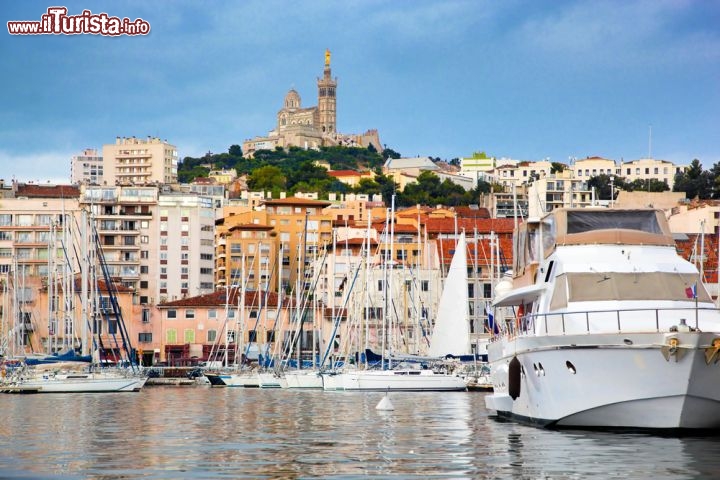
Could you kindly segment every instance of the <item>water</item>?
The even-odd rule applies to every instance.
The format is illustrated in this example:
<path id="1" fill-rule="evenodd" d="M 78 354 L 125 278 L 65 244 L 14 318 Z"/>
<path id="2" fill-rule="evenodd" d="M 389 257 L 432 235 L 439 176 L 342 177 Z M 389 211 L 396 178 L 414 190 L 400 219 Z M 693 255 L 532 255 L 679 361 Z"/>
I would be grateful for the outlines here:
<path id="1" fill-rule="evenodd" d="M 649 434 L 543 430 L 496 420 L 484 409 L 483 392 L 435 393 L 390 393 L 395 410 L 387 413 L 375 409 L 382 393 L 244 389 L 214 389 L 207 387 L 147 387 L 140 393 L 0 396 L 0 478 L 96 479 L 331 478 L 511 478 L 515 479 L 656 478 L 716 478 L 720 469 L 720 436 L 662 437 Z"/>

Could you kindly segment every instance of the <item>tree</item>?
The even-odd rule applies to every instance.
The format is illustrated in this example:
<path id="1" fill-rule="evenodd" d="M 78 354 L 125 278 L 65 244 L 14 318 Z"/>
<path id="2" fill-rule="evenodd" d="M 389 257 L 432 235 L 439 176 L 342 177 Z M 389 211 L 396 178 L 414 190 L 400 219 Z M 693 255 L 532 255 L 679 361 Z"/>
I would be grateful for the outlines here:
<path id="1" fill-rule="evenodd" d="M 243 155 L 242 148 L 238 145 L 235 144 L 230 146 L 228 152 L 231 156 L 238 157 L 242 157 Z"/>
<path id="2" fill-rule="evenodd" d="M 385 147 L 382 153 L 382 155 L 383 159 L 387 160 L 388 158 L 397 159 L 401 158 L 401 154 L 397 152 L 390 148 Z"/>
<path id="3" fill-rule="evenodd" d="M 587 183 L 589 188 L 595 188 L 597 197 L 600 200 L 610 199 L 611 195 L 611 190 L 614 190 L 614 196 L 613 200 L 617 198 L 618 192 L 620 190 L 627 190 L 625 179 L 622 177 L 613 176 L 611 181 L 611 176 L 604 174 L 600 174 L 589 179 Z"/>
<path id="4" fill-rule="evenodd" d="M 260 191 L 284 190 L 286 188 L 287 180 L 280 168 L 270 165 L 266 165 L 253 170 L 248 177 L 248 186 L 251 190 Z"/>
<path id="5" fill-rule="evenodd" d="M 712 176 L 712 172 L 703 171 L 701 163 L 698 159 L 694 159 L 686 171 L 675 176 L 674 186 L 673 191 L 678 192 L 685 192 L 686 198 L 691 199 L 695 198 L 704 199 L 708 199 L 712 197 L 715 180 Z"/>
<path id="6" fill-rule="evenodd" d="M 560 173 L 564 171 L 566 167 L 564 164 L 557 162 L 551 162 L 551 169 L 550 174 Z"/>
<path id="7" fill-rule="evenodd" d="M 357 185 L 353 189 L 354 193 L 372 195 L 381 193 L 381 188 L 380 184 L 373 179 L 365 178 L 361 178 Z"/>
<path id="8" fill-rule="evenodd" d="M 625 189 L 629 191 L 636 191 L 659 192 L 667 191 L 671 188 L 664 182 L 656 179 L 651 179 L 645 180 L 641 179 L 637 179 L 625 185 Z"/>

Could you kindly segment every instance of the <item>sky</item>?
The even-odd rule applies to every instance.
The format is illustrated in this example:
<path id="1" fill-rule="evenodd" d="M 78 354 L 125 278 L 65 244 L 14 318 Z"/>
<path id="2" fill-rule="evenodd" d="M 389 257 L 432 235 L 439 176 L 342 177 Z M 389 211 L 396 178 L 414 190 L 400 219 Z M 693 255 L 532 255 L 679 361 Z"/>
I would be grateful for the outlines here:
<path id="1" fill-rule="evenodd" d="M 618 161 L 650 157 L 685 165 L 696 157 L 707 170 L 720 159 L 720 2 L 697 0 L 544 1 L 492 0 L 260 0 L 199 2 L 194 0 L 27 1 L 0 4 L 0 179 L 58 183 L 69 183 L 71 156 L 113 142 L 117 136 L 160 137 L 177 146 L 180 157 L 226 152 L 230 146 L 270 132 L 287 91 L 295 87 L 305 107 L 317 105 L 317 78 L 322 76 L 325 49 L 332 51 L 332 73 L 337 79 L 337 128 L 343 134 L 378 129 L 381 143 L 405 156 L 432 156 L 449 160 L 481 151 L 496 157 L 569 163 L 575 158 L 600 156 Z M 51 6 L 66 6 L 70 15 L 80 15 L 83 10 L 150 23 L 150 33 L 138 36 L 66 35 L 9 35 L 7 21 L 39 21 Z"/>

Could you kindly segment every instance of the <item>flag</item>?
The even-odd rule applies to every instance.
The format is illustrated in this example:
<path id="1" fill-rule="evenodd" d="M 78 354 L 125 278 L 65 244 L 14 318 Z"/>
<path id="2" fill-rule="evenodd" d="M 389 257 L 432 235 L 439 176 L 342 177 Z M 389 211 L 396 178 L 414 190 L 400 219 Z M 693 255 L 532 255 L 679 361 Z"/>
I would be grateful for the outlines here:
<path id="1" fill-rule="evenodd" d="M 491 332 L 495 334 L 499 333 L 499 330 L 495 324 L 494 320 L 494 316 L 491 309 L 490 304 L 489 302 L 486 302 L 485 308 L 488 319 L 488 330 Z"/>
<path id="2" fill-rule="evenodd" d="M 697 285 L 696 283 L 691 286 L 687 287 L 686 287 L 685 291 L 687 298 L 693 299 L 697 298 Z"/>

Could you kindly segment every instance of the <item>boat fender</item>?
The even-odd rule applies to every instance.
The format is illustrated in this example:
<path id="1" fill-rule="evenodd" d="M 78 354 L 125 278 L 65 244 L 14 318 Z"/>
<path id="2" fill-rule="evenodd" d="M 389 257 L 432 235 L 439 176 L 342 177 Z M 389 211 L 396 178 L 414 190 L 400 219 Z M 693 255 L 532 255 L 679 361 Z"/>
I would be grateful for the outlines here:
<path id="1" fill-rule="evenodd" d="M 513 400 L 517 399 L 520 395 L 521 389 L 521 365 L 517 357 L 513 357 L 509 364 L 508 369 L 508 392 L 510 396 Z"/>

